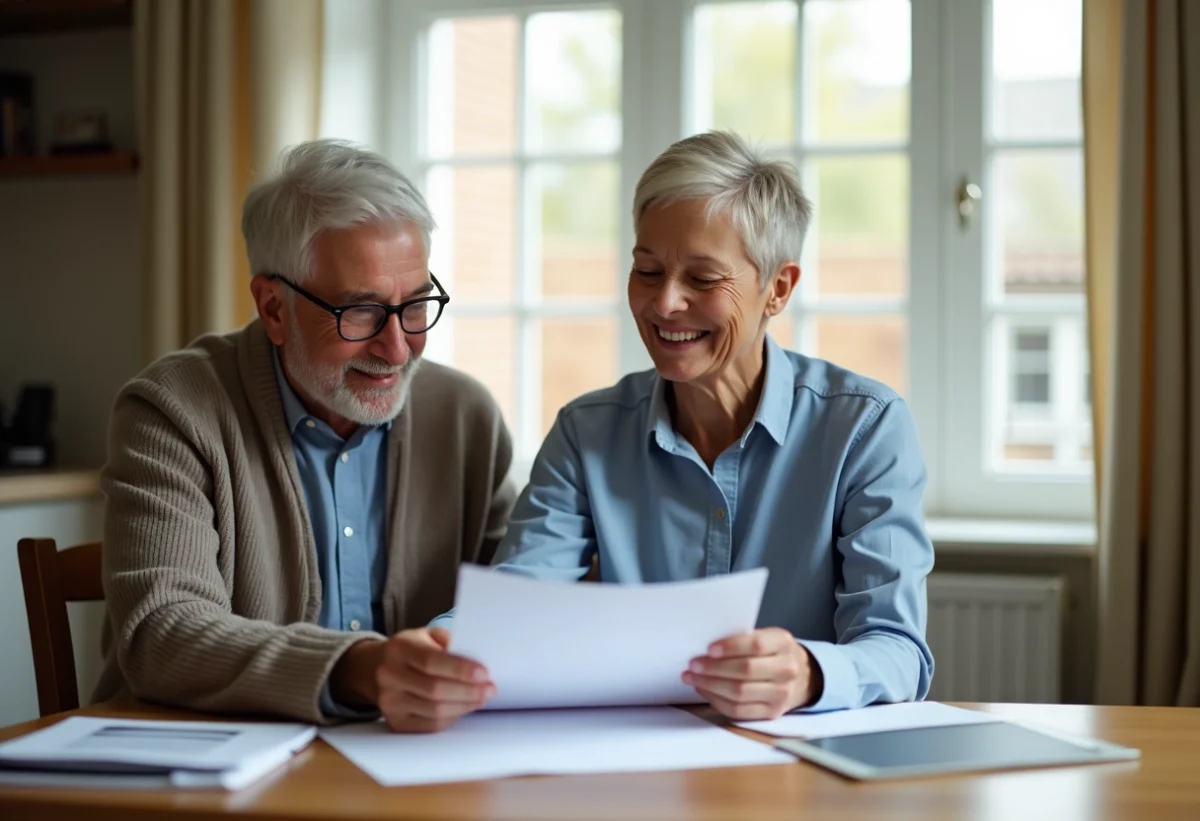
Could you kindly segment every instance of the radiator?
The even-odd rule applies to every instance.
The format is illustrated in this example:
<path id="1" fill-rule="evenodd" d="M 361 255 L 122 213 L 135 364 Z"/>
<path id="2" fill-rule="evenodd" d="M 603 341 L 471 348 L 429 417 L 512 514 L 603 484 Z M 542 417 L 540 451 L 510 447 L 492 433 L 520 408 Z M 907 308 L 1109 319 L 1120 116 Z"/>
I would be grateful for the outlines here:
<path id="1" fill-rule="evenodd" d="M 929 613 L 927 639 L 935 658 L 935 671 L 929 699 L 956 701 L 1053 703 L 1060 702 L 1061 658 L 1066 585 L 1060 577 L 1010 576 L 982 574 L 933 573 L 928 580 Z"/>

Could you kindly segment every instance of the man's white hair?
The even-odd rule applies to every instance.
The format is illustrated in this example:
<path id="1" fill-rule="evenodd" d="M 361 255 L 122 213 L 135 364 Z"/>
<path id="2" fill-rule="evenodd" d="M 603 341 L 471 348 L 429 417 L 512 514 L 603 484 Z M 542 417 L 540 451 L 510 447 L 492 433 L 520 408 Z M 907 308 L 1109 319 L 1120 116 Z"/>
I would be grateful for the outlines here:
<path id="1" fill-rule="evenodd" d="M 313 242 L 320 233 L 368 223 L 411 222 L 421 229 L 427 255 L 435 223 L 426 201 L 410 181 L 382 156 L 346 141 L 327 139 L 301 143 L 283 152 L 277 170 L 254 186 L 243 202 L 242 231 L 246 244 L 251 275 L 278 274 L 300 283 L 313 275 Z"/>
<path id="2" fill-rule="evenodd" d="M 812 214 L 812 204 L 803 193 L 795 166 L 788 160 L 768 158 L 731 132 L 712 131 L 679 140 L 657 157 L 642 175 L 635 189 L 633 215 L 635 227 L 648 207 L 689 199 L 707 199 L 706 213 L 709 218 L 718 213 L 727 215 L 741 236 L 747 253 L 758 269 L 760 287 L 765 288 L 781 265 L 790 261 L 799 261 Z"/>

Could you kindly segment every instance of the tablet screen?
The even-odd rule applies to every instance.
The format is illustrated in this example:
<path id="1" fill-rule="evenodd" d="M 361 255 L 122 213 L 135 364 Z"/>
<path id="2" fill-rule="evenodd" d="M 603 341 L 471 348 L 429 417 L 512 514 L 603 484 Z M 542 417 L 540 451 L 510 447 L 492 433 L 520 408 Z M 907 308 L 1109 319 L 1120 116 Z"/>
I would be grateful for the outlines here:
<path id="1" fill-rule="evenodd" d="M 969 765 L 973 768 L 1008 767 L 1032 761 L 1050 764 L 1055 762 L 1070 763 L 1088 759 L 1095 752 L 1095 748 L 1058 739 L 1014 724 L 996 722 L 968 725 L 899 730 L 817 739 L 806 739 L 804 743 L 880 769 Z"/>

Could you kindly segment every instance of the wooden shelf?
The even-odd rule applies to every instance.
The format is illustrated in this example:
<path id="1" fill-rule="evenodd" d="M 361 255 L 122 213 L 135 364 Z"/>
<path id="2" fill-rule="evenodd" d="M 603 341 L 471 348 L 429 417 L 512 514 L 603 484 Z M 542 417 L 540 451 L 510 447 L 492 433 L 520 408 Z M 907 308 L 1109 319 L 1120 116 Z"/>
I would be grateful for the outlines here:
<path id="1" fill-rule="evenodd" d="M 13 469 L 0 469 L 0 505 L 18 504 L 92 497 L 100 494 L 99 469 L 58 467 L 54 468 L 21 470 Z"/>
<path id="2" fill-rule="evenodd" d="M 42 34 L 103 28 L 128 27 L 132 21 L 132 0 L 0 0 L 0 36 Z"/>
<path id="3" fill-rule="evenodd" d="M 137 155 L 128 153 L 110 153 L 106 154 L 18 157 L 0 158 L 0 178 L 30 176 L 131 173 L 136 170 L 138 163 Z"/>

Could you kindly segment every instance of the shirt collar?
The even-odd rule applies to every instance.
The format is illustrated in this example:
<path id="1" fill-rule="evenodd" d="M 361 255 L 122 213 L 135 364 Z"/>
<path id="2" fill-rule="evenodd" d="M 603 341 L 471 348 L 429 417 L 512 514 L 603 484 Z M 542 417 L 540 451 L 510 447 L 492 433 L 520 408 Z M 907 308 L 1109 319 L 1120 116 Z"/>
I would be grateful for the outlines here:
<path id="1" fill-rule="evenodd" d="M 795 393 L 795 382 L 794 371 L 786 353 L 768 334 L 765 340 L 764 364 L 765 370 L 763 388 L 754 418 L 741 438 L 740 444 L 744 447 L 750 433 L 756 425 L 763 427 L 779 446 L 784 443 L 792 413 Z M 652 392 L 646 430 L 647 439 L 653 435 L 659 446 L 672 453 L 677 449 L 677 435 L 672 424 L 666 399 L 667 381 L 656 375 Z"/>
<path id="2" fill-rule="evenodd" d="M 768 335 L 765 342 L 765 369 L 764 384 L 758 407 L 753 421 L 763 427 L 780 446 L 784 443 L 792 413 L 795 394 L 795 373 L 786 352 Z M 743 436 L 743 446 L 747 437 Z"/>

